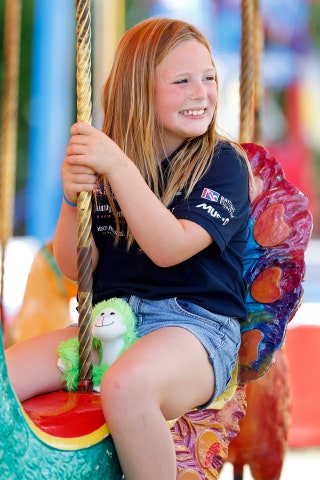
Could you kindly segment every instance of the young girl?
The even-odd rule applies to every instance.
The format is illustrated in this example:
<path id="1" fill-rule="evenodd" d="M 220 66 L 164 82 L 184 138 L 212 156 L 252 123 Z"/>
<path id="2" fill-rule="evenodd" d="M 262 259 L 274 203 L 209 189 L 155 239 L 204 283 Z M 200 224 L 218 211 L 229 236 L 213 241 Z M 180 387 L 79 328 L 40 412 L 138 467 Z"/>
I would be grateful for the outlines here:
<path id="1" fill-rule="evenodd" d="M 182 21 L 163 18 L 152 18 L 138 24 L 125 34 L 117 50 L 113 66 L 103 92 L 104 119 L 102 131 L 83 123 L 74 124 L 62 169 L 64 198 L 54 240 L 55 258 L 63 273 L 72 279 L 77 279 L 77 194 L 82 191 L 93 191 L 92 235 L 93 303 L 113 297 L 125 298 L 137 314 L 139 339 L 111 367 L 104 376 L 101 387 L 103 409 L 125 476 L 128 480 L 174 480 L 176 476 L 175 451 L 167 420 L 177 418 L 194 407 L 203 408 L 224 391 L 234 368 L 240 342 L 239 323 L 246 318 L 242 257 L 246 241 L 249 212 L 248 165 L 241 148 L 218 135 L 216 127 L 217 105 L 217 74 L 208 42 L 196 28 Z M 62 388 L 61 372 L 57 368 L 57 346 L 61 341 L 77 335 L 76 327 L 49 333 L 17 345 L 7 351 L 9 375 L 18 396 L 22 400 L 38 394 Z"/>

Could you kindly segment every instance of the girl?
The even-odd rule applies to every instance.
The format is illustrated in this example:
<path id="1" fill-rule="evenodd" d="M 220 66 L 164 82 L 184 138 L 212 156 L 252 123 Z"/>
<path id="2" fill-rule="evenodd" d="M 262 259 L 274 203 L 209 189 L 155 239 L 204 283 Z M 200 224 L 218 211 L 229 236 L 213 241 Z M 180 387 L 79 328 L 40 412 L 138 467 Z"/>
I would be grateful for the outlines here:
<path id="1" fill-rule="evenodd" d="M 196 28 L 182 21 L 163 18 L 152 18 L 138 24 L 125 34 L 117 50 L 113 66 L 103 92 L 104 121 L 102 131 L 83 123 L 73 125 L 62 169 L 64 198 L 54 240 L 55 258 L 63 273 L 72 279 L 77 279 L 77 194 L 82 191 L 93 191 L 92 235 L 93 303 L 116 296 L 127 300 L 137 315 L 139 339 L 107 371 L 101 385 L 103 409 L 125 476 L 128 480 L 174 480 L 176 476 L 175 452 L 167 420 L 176 418 L 195 407 L 204 408 L 225 390 L 234 368 L 240 342 L 240 322 L 246 318 L 242 257 L 246 242 L 249 211 L 248 179 L 249 169 L 242 149 L 219 135 L 216 128 L 217 106 L 217 74 L 208 42 Z M 8 367 L 12 383 L 20 400 L 63 387 L 57 364 L 57 345 L 63 340 L 78 335 L 75 327 L 49 333 L 13 347 L 7 351 Z M 35 350 L 42 363 L 32 357 Z"/>

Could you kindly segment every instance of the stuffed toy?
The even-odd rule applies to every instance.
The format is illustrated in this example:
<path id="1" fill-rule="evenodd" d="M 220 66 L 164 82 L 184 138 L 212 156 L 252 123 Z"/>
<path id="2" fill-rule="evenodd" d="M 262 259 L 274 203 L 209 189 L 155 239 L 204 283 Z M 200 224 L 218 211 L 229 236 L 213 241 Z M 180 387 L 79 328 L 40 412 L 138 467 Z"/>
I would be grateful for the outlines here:
<path id="1" fill-rule="evenodd" d="M 97 349 L 99 353 L 99 365 L 93 364 L 92 376 L 93 390 L 99 392 L 102 378 L 104 374 L 110 366 L 137 338 L 137 334 L 135 329 L 136 323 L 136 317 L 129 304 L 121 298 L 113 298 L 97 303 L 92 311 L 92 322 L 93 326 L 92 335 L 92 343 L 93 349 Z M 73 391 L 77 389 L 79 381 L 79 343 L 78 338 L 72 338 L 59 344 L 58 349 L 58 367 L 63 373 L 63 379 L 66 384 L 67 391 Z"/>

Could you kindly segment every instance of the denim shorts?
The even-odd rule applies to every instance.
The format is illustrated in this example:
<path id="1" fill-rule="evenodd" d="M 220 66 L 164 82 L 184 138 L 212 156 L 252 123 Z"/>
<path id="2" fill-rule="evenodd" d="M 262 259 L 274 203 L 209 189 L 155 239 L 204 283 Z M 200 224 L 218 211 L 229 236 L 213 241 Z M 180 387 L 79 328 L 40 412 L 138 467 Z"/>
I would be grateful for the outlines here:
<path id="1" fill-rule="evenodd" d="M 203 308 L 188 301 L 175 298 L 160 300 L 148 300 L 132 295 L 127 297 L 123 297 L 130 305 L 137 317 L 137 332 L 140 337 L 150 332 L 161 328 L 175 326 L 184 328 L 194 334 L 202 344 L 206 350 L 210 361 L 213 367 L 215 379 L 215 389 L 211 399 L 206 405 L 202 405 L 199 409 L 207 408 L 212 402 L 215 399 L 223 393 L 231 379 L 232 373 L 235 367 L 240 345 L 240 326 L 238 320 L 232 317 L 228 317 L 210 312 Z"/>

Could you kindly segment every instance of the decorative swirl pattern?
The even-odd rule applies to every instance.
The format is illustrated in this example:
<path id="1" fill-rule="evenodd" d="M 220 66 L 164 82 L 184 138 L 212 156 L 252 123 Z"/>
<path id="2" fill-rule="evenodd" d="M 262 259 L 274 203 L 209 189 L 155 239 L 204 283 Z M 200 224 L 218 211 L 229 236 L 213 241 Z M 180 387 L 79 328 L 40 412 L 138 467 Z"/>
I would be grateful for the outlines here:
<path id="1" fill-rule="evenodd" d="M 302 284 L 305 273 L 304 253 L 310 239 L 312 228 L 312 217 L 307 208 L 308 200 L 301 192 L 286 179 L 281 165 L 263 147 L 250 143 L 243 145 L 251 164 L 256 182 L 255 188 L 251 190 L 251 216 L 249 228 L 249 238 L 244 261 L 244 272 L 248 287 L 247 296 L 248 319 L 242 326 L 242 345 L 239 355 L 239 382 L 242 384 L 255 379 L 264 374 L 271 365 L 274 353 L 282 345 L 288 323 L 293 317 L 300 305 L 303 294 Z"/>
<path id="2" fill-rule="evenodd" d="M 238 420 L 244 416 L 246 408 L 245 395 L 244 387 L 238 387 L 232 399 L 227 402 L 223 409 L 220 410 L 211 408 L 200 411 L 194 410 L 189 412 L 178 420 L 171 429 L 176 448 L 177 464 L 177 480 L 195 480 L 216 479 L 228 455 L 228 447 L 231 440 L 236 437 L 239 431 Z"/>

